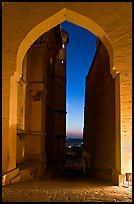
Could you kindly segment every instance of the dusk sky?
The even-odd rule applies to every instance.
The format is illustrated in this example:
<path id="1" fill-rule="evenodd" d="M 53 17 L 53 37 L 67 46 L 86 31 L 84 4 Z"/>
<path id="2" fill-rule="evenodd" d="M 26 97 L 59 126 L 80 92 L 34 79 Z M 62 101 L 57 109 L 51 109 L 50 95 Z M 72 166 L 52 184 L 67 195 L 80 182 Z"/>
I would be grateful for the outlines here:
<path id="1" fill-rule="evenodd" d="M 71 23 L 67 21 L 64 21 L 61 25 L 64 31 L 65 30 L 69 35 L 69 42 L 66 48 L 66 71 L 67 75 L 66 94 L 66 108 L 67 112 L 66 121 L 66 133 L 67 137 L 72 137 L 76 138 L 77 137 L 82 138 L 83 133 L 84 119 L 84 112 L 85 82 L 86 76 L 87 74 L 93 59 L 96 49 L 96 36 L 87 30 L 83 28 Z"/>

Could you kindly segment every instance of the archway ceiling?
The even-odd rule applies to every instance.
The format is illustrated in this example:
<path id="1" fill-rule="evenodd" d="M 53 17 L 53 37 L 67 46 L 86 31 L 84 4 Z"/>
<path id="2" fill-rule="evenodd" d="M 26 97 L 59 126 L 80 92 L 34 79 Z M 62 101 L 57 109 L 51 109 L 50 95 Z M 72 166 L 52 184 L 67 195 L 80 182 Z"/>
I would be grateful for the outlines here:
<path id="1" fill-rule="evenodd" d="M 4 53 L 3 58 L 8 60 L 5 63 L 9 60 L 11 65 L 11 67 L 16 64 L 16 62 L 13 56 L 15 56 L 17 52 L 19 47 L 26 36 L 33 28 L 48 18 L 65 8 L 81 15 L 88 18 L 93 21 L 101 28 L 105 31 L 106 35 L 109 39 L 113 49 L 114 55 L 114 65 L 119 72 L 123 73 L 127 72 L 131 78 L 132 58 L 132 3 L 130 2 L 77 2 L 16 2 L 5 2 L 2 7 L 2 48 Z M 65 20 L 67 20 L 66 17 L 65 15 Z"/>

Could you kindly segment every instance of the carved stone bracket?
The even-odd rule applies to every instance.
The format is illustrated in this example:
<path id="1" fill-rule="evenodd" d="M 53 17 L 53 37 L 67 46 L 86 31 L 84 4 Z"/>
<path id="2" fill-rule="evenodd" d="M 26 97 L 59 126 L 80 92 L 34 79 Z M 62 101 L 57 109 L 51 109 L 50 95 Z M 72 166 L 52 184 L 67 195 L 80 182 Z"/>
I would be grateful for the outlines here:
<path id="1" fill-rule="evenodd" d="M 17 136 L 19 136 L 20 140 L 23 140 L 28 136 L 29 132 L 25 130 L 17 129 Z"/>

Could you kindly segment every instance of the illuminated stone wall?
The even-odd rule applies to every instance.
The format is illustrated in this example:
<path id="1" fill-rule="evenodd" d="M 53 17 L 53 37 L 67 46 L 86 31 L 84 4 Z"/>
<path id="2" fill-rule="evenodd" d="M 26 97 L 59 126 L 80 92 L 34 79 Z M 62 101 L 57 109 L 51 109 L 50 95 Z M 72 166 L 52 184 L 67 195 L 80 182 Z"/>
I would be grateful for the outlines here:
<path id="1" fill-rule="evenodd" d="M 32 46 L 29 50 L 27 54 L 27 93 L 26 97 L 27 102 L 26 111 L 26 130 L 28 131 L 28 135 L 26 136 L 25 153 L 25 157 L 31 159 L 41 159 L 45 150 L 43 151 L 44 144 L 45 140 L 45 111 L 43 111 L 45 106 L 45 99 L 46 95 L 44 87 L 45 69 L 45 61 L 46 49 L 44 45 L 44 47 L 40 47 Z M 42 123 L 42 119 L 43 117 L 44 121 Z"/>
<path id="2" fill-rule="evenodd" d="M 18 101 L 17 108 L 18 106 L 17 115 L 17 128 L 23 130 L 24 130 L 25 126 L 24 128 L 25 124 L 25 98 L 26 86 L 25 82 L 21 79 L 18 83 L 18 91 L 17 89 L 18 93 Z"/>
<path id="3" fill-rule="evenodd" d="M 25 102 L 26 86 L 26 82 L 21 79 L 18 83 L 17 96 L 18 96 L 17 111 L 17 129 L 23 131 L 25 130 Z M 21 140 L 23 139 L 17 136 L 17 144 L 16 157 L 16 161 L 17 163 L 23 160 L 24 156 L 24 140 Z"/>
<path id="4" fill-rule="evenodd" d="M 9 94 L 10 86 L 10 79 L 9 77 L 5 77 L 3 78 L 2 79 L 2 83 L 3 91 L 2 96 L 4 104 L 3 102 L 2 107 L 2 115 L 3 113 L 2 122 L 3 120 L 2 125 L 2 135 L 4 138 L 2 140 L 2 153 L 3 151 L 2 156 L 2 172 L 5 173 L 8 171 L 9 167 L 8 168 L 9 162 L 9 138 L 6 136 L 9 135 L 9 103 L 10 97 L 9 99 L 10 93 Z"/>

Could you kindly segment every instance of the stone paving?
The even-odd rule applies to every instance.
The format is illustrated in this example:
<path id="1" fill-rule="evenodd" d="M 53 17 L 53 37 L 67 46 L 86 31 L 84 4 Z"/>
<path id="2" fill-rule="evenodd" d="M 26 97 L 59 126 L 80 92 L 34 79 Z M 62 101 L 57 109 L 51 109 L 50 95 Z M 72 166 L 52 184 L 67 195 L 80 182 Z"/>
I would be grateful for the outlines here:
<path id="1" fill-rule="evenodd" d="M 107 183 L 103 181 L 91 178 L 73 176 L 75 177 L 62 178 L 58 179 L 52 178 L 54 179 L 49 179 L 43 178 L 43 179 L 26 182 L 16 183 L 8 185 L 2 187 L 3 197 L 3 202 L 132 202 L 132 188 L 128 188 L 116 186 L 111 186 Z"/>

